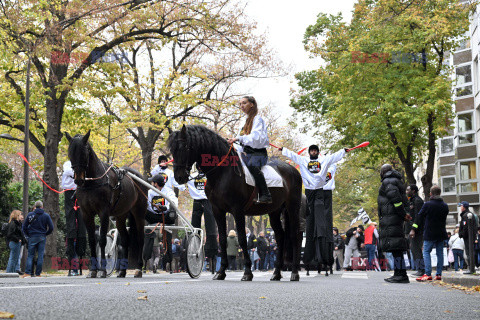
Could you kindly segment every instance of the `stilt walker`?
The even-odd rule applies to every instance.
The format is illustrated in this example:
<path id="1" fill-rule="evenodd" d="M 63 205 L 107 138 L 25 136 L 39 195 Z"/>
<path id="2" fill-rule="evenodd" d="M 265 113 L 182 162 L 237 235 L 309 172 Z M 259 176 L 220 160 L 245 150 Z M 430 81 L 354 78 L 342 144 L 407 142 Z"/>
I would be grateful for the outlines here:
<path id="1" fill-rule="evenodd" d="M 327 230 L 329 224 L 332 231 L 332 244 L 333 242 L 333 205 L 332 201 L 333 191 L 335 188 L 335 173 L 337 168 L 335 163 L 328 168 L 325 187 L 323 187 L 324 193 L 325 212 L 327 225 Z M 326 266 L 326 271 L 330 270 L 330 274 L 333 274 L 333 263 L 335 262 L 333 258 L 333 245 L 332 248 L 332 264 Z"/>
<path id="2" fill-rule="evenodd" d="M 333 234 L 332 230 L 333 226 L 331 210 L 329 214 L 326 210 L 325 196 L 323 189 L 327 182 L 327 176 L 329 168 L 335 163 L 341 160 L 348 150 L 344 148 L 332 155 L 328 155 L 319 160 L 319 148 L 315 145 L 311 145 L 308 151 L 310 156 L 301 156 L 285 148 L 279 148 L 284 156 L 288 157 L 300 166 L 300 171 L 305 187 L 305 192 L 307 199 L 306 240 L 303 263 L 307 266 L 312 263 L 329 266 L 333 264 Z"/>

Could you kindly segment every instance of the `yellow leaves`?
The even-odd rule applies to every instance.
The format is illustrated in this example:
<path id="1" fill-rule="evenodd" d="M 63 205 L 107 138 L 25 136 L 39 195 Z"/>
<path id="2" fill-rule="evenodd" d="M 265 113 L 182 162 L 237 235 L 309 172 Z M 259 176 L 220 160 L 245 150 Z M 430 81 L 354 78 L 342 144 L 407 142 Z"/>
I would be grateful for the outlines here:
<path id="1" fill-rule="evenodd" d="M 15 317 L 14 314 L 7 312 L 0 311 L 0 319 L 11 319 Z"/>
<path id="2" fill-rule="evenodd" d="M 142 300 L 147 301 L 148 299 L 148 298 L 146 295 L 144 296 L 137 297 L 137 300 Z"/>

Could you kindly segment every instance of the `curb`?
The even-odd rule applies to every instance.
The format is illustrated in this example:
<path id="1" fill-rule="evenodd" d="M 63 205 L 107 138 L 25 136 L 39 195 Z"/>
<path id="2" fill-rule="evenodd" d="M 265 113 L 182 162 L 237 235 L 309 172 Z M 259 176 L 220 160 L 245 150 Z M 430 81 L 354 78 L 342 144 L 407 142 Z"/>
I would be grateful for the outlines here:
<path id="1" fill-rule="evenodd" d="M 17 273 L 0 273 L 0 278 L 19 278 L 19 274 Z"/>
<path id="2" fill-rule="evenodd" d="M 480 286 L 480 277 L 478 276 L 471 276 L 467 277 L 442 277 L 443 282 L 451 284 L 461 285 L 462 286 L 469 287 Z"/>

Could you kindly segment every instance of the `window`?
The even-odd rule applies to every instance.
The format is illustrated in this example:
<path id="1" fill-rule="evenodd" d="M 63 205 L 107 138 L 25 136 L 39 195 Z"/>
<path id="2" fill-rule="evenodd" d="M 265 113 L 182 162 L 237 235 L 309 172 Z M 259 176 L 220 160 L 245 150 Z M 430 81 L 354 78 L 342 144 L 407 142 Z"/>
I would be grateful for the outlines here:
<path id="1" fill-rule="evenodd" d="M 461 183 L 459 186 L 459 192 L 462 193 L 468 193 L 477 192 L 478 189 L 477 186 L 479 184 L 475 183 Z"/>
<path id="2" fill-rule="evenodd" d="M 472 78 L 471 65 L 464 65 L 466 66 L 458 67 L 456 68 L 457 86 L 460 85 L 467 83 L 472 82 Z"/>
<path id="3" fill-rule="evenodd" d="M 457 51 L 463 50 L 471 48 L 471 40 L 470 33 L 468 30 L 462 37 L 459 42 L 458 46 L 456 50 Z"/>
<path id="4" fill-rule="evenodd" d="M 455 193 L 455 177 L 443 177 L 442 180 L 442 193 Z"/>
<path id="5" fill-rule="evenodd" d="M 465 161 L 459 162 L 459 180 L 462 181 L 468 180 L 472 180 L 477 178 L 476 171 L 476 163 L 475 159 L 470 161 Z"/>
<path id="6" fill-rule="evenodd" d="M 441 154 L 445 154 L 452 153 L 454 150 L 454 145 L 453 138 L 449 137 L 451 138 L 445 138 L 441 140 L 440 147 L 440 152 Z"/>
<path id="7" fill-rule="evenodd" d="M 469 112 L 467 113 L 457 114 L 457 126 L 458 144 L 461 145 L 467 144 L 471 144 L 475 143 L 473 112 Z"/>

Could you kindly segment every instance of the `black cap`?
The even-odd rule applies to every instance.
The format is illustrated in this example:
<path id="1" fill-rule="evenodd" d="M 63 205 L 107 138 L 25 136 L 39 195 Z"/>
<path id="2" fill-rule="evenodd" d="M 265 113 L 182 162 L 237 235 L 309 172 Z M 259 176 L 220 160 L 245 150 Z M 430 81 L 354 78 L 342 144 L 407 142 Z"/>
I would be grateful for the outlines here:
<path id="1" fill-rule="evenodd" d="M 159 165 L 162 161 L 168 161 L 168 160 L 167 156 L 163 155 L 160 155 L 158 159 L 158 161 Z"/>
<path id="2" fill-rule="evenodd" d="M 359 228 L 363 231 L 365 231 L 363 225 L 359 225 L 358 228 Z"/>
<path id="3" fill-rule="evenodd" d="M 148 179 L 149 182 L 154 182 L 158 184 L 163 187 L 165 185 L 165 181 L 163 176 L 160 174 L 158 174 Z"/>
<path id="4" fill-rule="evenodd" d="M 462 206 L 467 209 L 469 208 L 469 203 L 467 201 L 463 201 L 459 203 L 458 202 L 458 207 L 461 207 Z"/>

